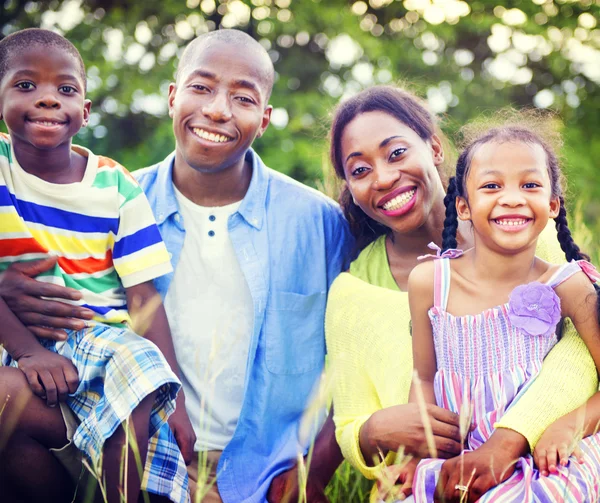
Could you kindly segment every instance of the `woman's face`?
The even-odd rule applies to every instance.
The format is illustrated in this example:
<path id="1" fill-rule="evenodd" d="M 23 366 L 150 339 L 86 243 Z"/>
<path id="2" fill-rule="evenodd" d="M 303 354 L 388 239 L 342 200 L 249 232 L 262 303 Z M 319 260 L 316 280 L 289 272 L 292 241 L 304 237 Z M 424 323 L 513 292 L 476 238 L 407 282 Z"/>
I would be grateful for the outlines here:
<path id="1" fill-rule="evenodd" d="M 444 198 L 444 191 L 437 168 L 443 162 L 443 151 L 438 138 L 434 135 L 431 140 L 424 140 L 411 128 L 391 115 L 380 111 L 361 113 L 347 125 L 343 132 L 341 140 L 341 151 L 345 177 L 355 202 L 368 216 L 398 233 L 411 232 L 425 224 L 435 204 Z"/>

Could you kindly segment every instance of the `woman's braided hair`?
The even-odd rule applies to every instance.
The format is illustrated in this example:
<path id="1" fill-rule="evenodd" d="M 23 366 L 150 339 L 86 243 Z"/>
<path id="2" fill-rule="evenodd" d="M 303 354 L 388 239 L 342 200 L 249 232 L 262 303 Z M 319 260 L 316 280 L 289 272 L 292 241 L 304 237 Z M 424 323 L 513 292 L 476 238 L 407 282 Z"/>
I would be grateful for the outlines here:
<path id="1" fill-rule="evenodd" d="M 558 158 L 554 150 L 549 143 L 527 126 L 509 125 L 491 128 L 468 143 L 458 158 L 455 176 L 450 178 L 446 196 L 444 200 L 446 212 L 442 237 L 442 250 L 457 248 L 457 240 L 458 216 L 456 208 L 456 200 L 458 196 L 467 199 L 465 182 L 473 156 L 478 148 L 483 145 L 491 142 L 502 143 L 510 142 L 515 143 L 525 143 L 531 145 L 539 145 L 544 151 L 546 155 L 547 165 L 551 183 L 552 197 L 558 197 L 560 202 L 560 209 L 555 221 L 558 240 L 567 260 L 590 260 L 589 256 L 582 252 L 574 240 L 568 225 L 567 212 L 563 195 L 563 178 Z M 597 303 L 598 318 L 600 321 L 600 286 L 593 284 L 598 296 Z M 523 117 L 528 118 L 527 113 Z M 542 127 L 541 131 L 547 128 Z"/>

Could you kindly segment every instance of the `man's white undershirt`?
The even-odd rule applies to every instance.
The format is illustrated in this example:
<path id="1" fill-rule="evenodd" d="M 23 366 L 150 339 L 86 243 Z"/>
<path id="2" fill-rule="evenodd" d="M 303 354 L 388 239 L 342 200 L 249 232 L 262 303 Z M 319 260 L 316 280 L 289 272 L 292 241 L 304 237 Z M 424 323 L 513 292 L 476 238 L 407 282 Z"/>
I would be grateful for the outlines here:
<path id="1" fill-rule="evenodd" d="M 250 338 L 253 325 L 253 307 L 251 295 L 234 251 L 227 229 L 227 222 L 230 215 L 237 211 L 242 201 L 222 207 L 200 207 L 174 189 L 186 231 L 185 241 L 165 301 L 165 306 L 170 326 L 186 399 L 186 407 L 197 437 L 195 451 L 222 450 L 232 437 L 238 420 L 243 400 L 244 382 Z"/>

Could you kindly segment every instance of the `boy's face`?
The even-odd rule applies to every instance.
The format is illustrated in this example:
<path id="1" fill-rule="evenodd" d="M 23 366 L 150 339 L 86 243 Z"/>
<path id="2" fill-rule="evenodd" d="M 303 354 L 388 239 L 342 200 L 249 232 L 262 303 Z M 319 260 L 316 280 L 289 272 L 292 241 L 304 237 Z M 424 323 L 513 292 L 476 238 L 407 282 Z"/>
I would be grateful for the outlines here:
<path id="1" fill-rule="evenodd" d="M 71 55 L 57 48 L 35 45 L 19 51 L 10 58 L 7 71 L 0 84 L 0 113 L 11 135 L 13 144 L 16 149 L 23 146 L 44 150 L 54 149 L 64 144 L 70 144 L 71 139 L 88 120 L 91 102 L 85 99 L 85 91 L 77 60 Z"/>
<path id="2" fill-rule="evenodd" d="M 259 56 L 238 46 L 220 42 L 200 46 L 185 67 L 181 68 L 177 83 L 171 84 L 169 92 L 169 113 L 173 120 L 173 128 L 177 143 L 177 152 L 190 167 L 203 173 L 215 173 L 244 162 L 244 155 L 256 137 L 260 137 L 268 126 L 272 108 L 267 105 L 267 88 L 261 66 L 265 63 Z"/>

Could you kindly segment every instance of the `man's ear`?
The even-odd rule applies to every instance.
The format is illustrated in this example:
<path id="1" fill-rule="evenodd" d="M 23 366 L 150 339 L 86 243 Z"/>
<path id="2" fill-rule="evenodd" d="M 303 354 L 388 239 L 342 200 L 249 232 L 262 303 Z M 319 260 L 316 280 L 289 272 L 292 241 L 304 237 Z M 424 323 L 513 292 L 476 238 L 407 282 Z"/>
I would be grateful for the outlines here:
<path id="1" fill-rule="evenodd" d="M 457 213 L 459 219 L 465 221 L 470 221 L 471 219 L 470 211 L 468 203 L 465 198 L 461 196 L 457 196 L 455 205 Z"/>
<path id="2" fill-rule="evenodd" d="M 173 119 L 174 111 L 174 102 L 176 94 L 177 88 L 177 84 L 175 83 L 170 83 L 169 85 L 168 98 L 168 103 L 169 117 Z"/>
<path id="3" fill-rule="evenodd" d="M 84 99 L 83 118 L 83 122 L 82 126 L 85 127 L 88 125 L 90 115 L 91 111 L 91 107 L 92 103 L 91 100 L 87 99 L 85 101 Z"/>
<path id="4" fill-rule="evenodd" d="M 444 153 L 443 146 L 441 140 L 438 135 L 434 134 L 431 138 L 431 145 L 433 153 L 433 157 L 434 163 L 436 167 L 442 164 L 444 160 Z"/>
<path id="5" fill-rule="evenodd" d="M 550 213 L 549 217 L 553 219 L 557 217 L 560 211 L 561 206 L 560 199 L 559 197 L 555 197 L 550 200 Z"/>
<path id="6" fill-rule="evenodd" d="M 264 133 L 269 125 L 273 108 L 270 104 L 264 109 L 263 113 L 260 127 L 258 132 L 256 138 L 261 138 Z"/>

